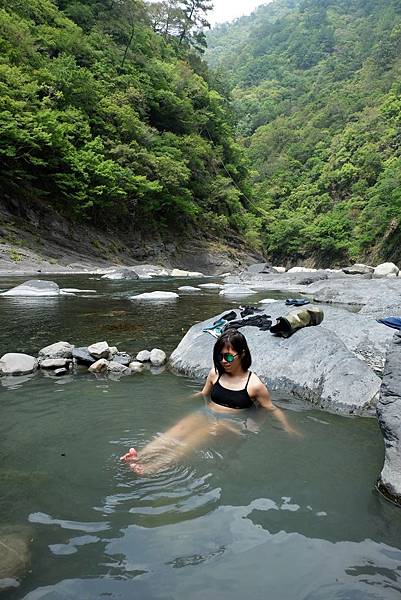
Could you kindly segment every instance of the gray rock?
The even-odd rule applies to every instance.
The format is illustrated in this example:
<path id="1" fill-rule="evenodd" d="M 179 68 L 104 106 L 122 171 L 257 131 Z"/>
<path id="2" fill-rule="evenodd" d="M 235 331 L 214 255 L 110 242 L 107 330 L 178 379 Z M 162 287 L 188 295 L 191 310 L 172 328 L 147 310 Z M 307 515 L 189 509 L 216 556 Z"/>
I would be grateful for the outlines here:
<path id="1" fill-rule="evenodd" d="M 35 357 L 21 353 L 5 353 L 0 360 L 0 374 L 5 376 L 10 375 L 14 376 L 17 375 L 22 375 L 32 373 L 38 368 L 38 362 Z"/>
<path id="2" fill-rule="evenodd" d="M 130 297 L 131 300 L 149 300 L 158 301 L 175 300 L 179 298 L 179 295 L 174 292 L 162 291 L 152 291 L 154 292 L 143 293 L 136 295 Z"/>
<path id="3" fill-rule="evenodd" d="M 257 293 L 256 291 L 246 286 L 234 285 L 228 285 L 230 286 L 225 286 L 219 293 L 219 295 L 226 296 L 235 296 L 233 297 L 242 296 L 246 296 L 251 295 Z"/>
<path id="4" fill-rule="evenodd" d="M 123 375 L 127 375 L 131 374 L 131 369 L 117 362 L 111 361 L 108 364 L 108 372 L 115 374 Z"/>
<path id="5" fill-rule="evenodd" d="M 144 364 L 142 362 L 136 361 L 134 361 L 129 364 L 129 368 L 130 368 L 132 373 L 136 373 L 143 372 L 145 368 Z"/>
<path id="6" fill-rule="evenodd" d="M 127 367 L 132 360 L 132 356 L 125 352 L 118 352 L 113 355 L 113 361 L 123 365 Z"/>
<path id="7" fill-rule="evenodd" d="M 50 281 L 34 280 L 30 280 L 7 291 L 2 293 L 1 295 L 6 296 L 44 297 L 53 296 L 60 296 L 60 289 L 58 285 L 54 282 Z"/>
<path id="8" fill-rule="evenodd" d="M 245 327 L 241 329 L 248 341 L 253 359 L 252 369 L 257 373 L 270 389 L 287 392 L 333 412 L 348 414 L 361 414 L 369 412 L 377 398 L 381 380 L 366 363 L 355 356 L 335 333 L 320 325 L 299 330 L 289 339 L 278 338 L 255 327 Z M 205 377 L 212 365 L 212 351 L 215 340 L 206 333 L 202 333 L 202 329 L 211 323 L 207 321 L 193 326 L 182 340 L 171 356 L 170 363 L 173 369 L 184 374 L 201 378 Z M 272 305 L 276 310 L 278 305 Z M 217 320 L 218 316 L 210 320 Z"/>
<path id="9" fill-rule="evenodd" d="M 388 262 L 380 264 L 374 270 L 373 276 L 376 278 L 396 276 L 398 276 L 399 272 L 399 269 L 394 263 Z"/>
<path id="10" fill-rule="evenodd" d="M 30 566 L 30 553 L 29 546 L 31 539 L 30 533 L 27 529 L 19 527 L 2 527 L 0 530 L 0 592 L 8 590 L 19 586 L 21 579 L 28 573 Z"/>
<path id="11" fill-rule="evenodd" d="M 354 275 L 359 274 L 366 274 L 373 273 L 375 268 L 364 264 L 357 263 L 353 265 L 348 267 L 343 268 L 342 271 L 346 274 Z"/>
<path id="12" fill-rule="evenodd" d="M 271 272 L 271 266 L 266 263 L 257 263 L 249 266 L 245 269 L 245 273 L 251 273 L 249 274 L 258 273 L 267 273 Z"/>
<path id="13" fill-rule="evenodd" d="M 397 332 L 394 336 L 387 355 L 382 385 L 380 391 L 380 397 L 377 406 L 377 413 L 379 424 L 385 441 L 385 453 L 384 464 L 378 484 L 378 489 L 393 501 L 401 506 L 401 382 L 401 334 Z"/>
<path id="14" fill-rule="evenodd" d="M 179 291 L 184 292 L 191 292 L 189 293 L 196 292 L 200 292 L 202 291 L 200 288 L 191 286 L 182 286 L 178 288 Z"/>
<path id="15" fill-rule="evenodd" d="M 88 371 L 92 373 L 97 373 L 106 372 L 108 369 L 109 361 L 107 361 L 107 360 L 103 358 L 98 360 L 89 367 Z"/>
<path id="16" fill-rule="evenodd" d="M 147 350 L 143 350 L 138 353 L 136 357 L 136 360 L 143 363 L 143 362 L 147 362 L 150 361 L 150 352 Z"/>
<path id="17" fill-rule="evenodd" d="M 73 358 L 74 358 L 77 364 L 86 365 L 91 365 L 96 362 L 96 359 L 88 352 L 88 348 L 86 347 L 80 347 L 78 348 L 74 348 L 72 354 Z"/>
<path id="18" fill-rule="evenodd" d="M 108 343 L 105 341 L 101 341 L 103 342 L 98 342 L 93 344 L 88 347 L 88 352 L 96 359 L 104 358 L 108 358 L 109 356 L 110 351 Z"/>
<path id="19" fill-rule="evenodd" d="M 69 369 L 65 368 L 58 368 L 54 370 L 54 374 L 57 376 L 61 376 L 65 375 L 69 373 Z"/>
<path id="20" fill-rule="evenodd" d="M 102 279 L 117 280 L 135 280 L 139 279 L 139 275 L 135 270 L 127 268 L 117 269 L 113 271 L 102 276 Z"/>
<path id="21" fill-rule="evenodd" d="M 41 361 L 40 362 L 40 368 L 45 369 L 55 369 L 64 368 L 68 369 L 71 362 L 71 359 L 59 358 L 57 359 L 45 359 Z"/>
<path id="22" fill-rule="evenodd" d="M 61 358 L 72 359 L 74 346 L 67 342 L 61 341 L 50 345 L 43 348 L 39 351 L 39 359 L 57 359 Z"/>
<path id="23" fill-rule="evenodd" d="M 153 366 L 158 367 L 163 365 L 166 361 L 166 355 L 164 351 L 160 349 L 154 348 L 150 353 L 150 361 L 152 365 Z"/>

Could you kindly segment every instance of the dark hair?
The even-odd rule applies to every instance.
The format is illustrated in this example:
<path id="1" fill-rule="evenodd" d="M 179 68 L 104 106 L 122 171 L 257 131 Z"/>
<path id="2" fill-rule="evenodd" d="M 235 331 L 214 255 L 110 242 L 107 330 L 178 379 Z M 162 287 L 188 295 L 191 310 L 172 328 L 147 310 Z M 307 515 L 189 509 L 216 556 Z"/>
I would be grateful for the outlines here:
<path id="1" fill-rule="evenodd" d="M 242 369 L 246 372 L 249 368 L 251 366 L 252 360 L 248 345 L 246 339 L 243 334 L 236 329 L 232 328 L 222 334 L 217 340 L 214 346 L 213 353 L 213 361 L 216 369 L 221 376 L 225 372 L 221 363 L 217 357 L 218 355 L 226 345 L 232 347 L 240 356 Z"/>

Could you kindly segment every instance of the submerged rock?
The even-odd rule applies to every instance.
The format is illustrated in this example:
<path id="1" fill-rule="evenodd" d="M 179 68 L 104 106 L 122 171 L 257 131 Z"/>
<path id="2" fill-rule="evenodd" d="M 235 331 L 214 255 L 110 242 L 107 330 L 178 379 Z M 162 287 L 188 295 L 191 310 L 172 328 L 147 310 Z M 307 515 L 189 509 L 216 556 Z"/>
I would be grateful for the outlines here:
<path id="1" fill-rule="evenodd" d="M 0 374 L 5 376 L 10 375 L 23 375 L 32 373 L 38 369 L 38 362 L 35 357 L 21 353 L 5 353 L 0 360 Z"/>
<path id="2" fill-rule="evenodd" d="M 1 295 L 6 296 L 14 296 L 37 297 L 60 296 L 60 289 L 58 285 L 54 282 L 50 281 L 36 280 L 29 280 L 7 291 L 2 293 Z"/>
<path id="3" fill-rule="evenodd" d="M 182 286 L 178 288 L 179 291 L 186 292 L 201 292 L 201 290 L 199 287 L 187 286 Z"/>
<path id="4" fill-rule="evenodd" d="M 8 526 L 0 528 L 0 592 L 18 587 L 22 578 L 28 573 L 30 566 L 30 554 L 29 545 L 31 541 L 30 531 L 25 528 Z"/>
<path id="5" fill-rule="evenodd" d="M 393 338 L 387 356 L 377 409 L 377 416 L 385 444 L 385 451 L 384 464 L 378 484 L 378 489 L 391 500 L 401 506 L 401 387 L 401 333 L 397 332 Z"/>

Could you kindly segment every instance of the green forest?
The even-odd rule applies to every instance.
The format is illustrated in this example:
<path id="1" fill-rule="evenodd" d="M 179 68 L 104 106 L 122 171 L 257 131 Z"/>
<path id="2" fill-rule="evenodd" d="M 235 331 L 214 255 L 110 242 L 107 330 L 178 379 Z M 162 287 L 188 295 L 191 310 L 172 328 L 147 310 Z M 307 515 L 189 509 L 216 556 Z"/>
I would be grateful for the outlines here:
<path id="1" fill-rule="evenodd" d="M 401 3 L 397 0 L 277 0 L 258 8 L 253 14 L 209 31 L 208 16 L 212 3 L 207 0 L 167 0 L 148 4 L 139 0 L 0 0 L 0 173 L 2 198 L 17 198 L 28 207 L 49 206 L 69 218 L 101 228 L 134 228 L 162 233 L 173 230 L 178 238 L 197 228 L 200 237 L 212 235 L 223 241 L 237 237 L 272 261 L 293 264 L 311 259 L 317 266 L 332 266 L 357 261 L 401 260 Z"/>
<path id="2" fill-rule="evenodd" d="M 397 0 L 279 0 L 259 8 L 253 15 L 219 27 L 209 33 L 207 58 L 211 67 L 227 77 L 236 124 L 236 136 L 245 150 L 252 169 L 253 209 L 261 242 L 268 256 L 290 262 L 313 257 L 317 265 L 325 266 L 358 260 L 401 260 L 401 3 Z"/>
<path id="3" fill-rule="evenodd" d="M 233 123 L 226 98 L 201 58 L 205 45 L 204 30 L 210 5 L 202 0 L 186 0 L 146 5 L 139 0 L 0 0 L 0 137 L 1 185 L 3 198 L 14 196 L 32 206 L 46 204 L 67 216 L 100 227 L 123 228 L 128 225 L 160 232 L 173 228 L 178 237 L 190 225 L 199 227 L 202 232 L 223 236 L 228 229 L 251 239 L 253 231 L 245 206 L 247 169 L 243 153 L 233 136 Z"/>

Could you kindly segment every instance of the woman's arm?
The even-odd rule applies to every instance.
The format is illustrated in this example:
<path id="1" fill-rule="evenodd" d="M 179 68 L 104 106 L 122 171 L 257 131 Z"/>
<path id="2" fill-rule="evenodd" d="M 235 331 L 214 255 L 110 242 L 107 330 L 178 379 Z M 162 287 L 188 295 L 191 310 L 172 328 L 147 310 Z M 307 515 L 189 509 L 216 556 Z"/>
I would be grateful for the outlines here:
<path id="1" fill-rule="evenodd" d="M 216 377 L 216 372 L 214 368 L 212 368 L 209 372 L 203 388 L 202 390 L 193 394 L 192 397 L 198 397 L 202 396 L 205 397 L 209 396 L 212 390 Z"/>
<path id="2" fill-rule="evenodd" d="M 270 411 L 275 418 L 279 421 L 287 433 L 299 435 L 299 433 L 293 428 L 289 424 L 285 414 L 281 409 L 274 405 L 270 397 L 270 395 L 266 387 L 254 373 L 248 387 L 250 396 L 256 400 L 264 409 Z"/>

